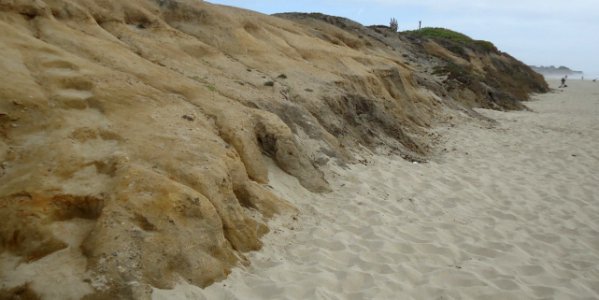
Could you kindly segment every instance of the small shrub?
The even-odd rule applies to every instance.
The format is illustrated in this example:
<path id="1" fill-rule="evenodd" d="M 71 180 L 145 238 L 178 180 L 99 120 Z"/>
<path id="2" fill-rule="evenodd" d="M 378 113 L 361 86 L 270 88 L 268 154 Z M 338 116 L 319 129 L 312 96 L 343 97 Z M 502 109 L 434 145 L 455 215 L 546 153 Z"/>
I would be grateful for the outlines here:
<path id="1" fill-rule="evenodd" d="M 397 32 L 398 30 L 398 23 L 397 19 L 393 18 L 391 18 L 390 23 L 390 28 L 393 32 Z"/>
<path id="2" fill-rule="evenodd" d="M 448 50 L 457 55 L 467 60 L 469 59 L 465 47 L 459 44 L 453 43 L 447 43 L 450 45 L 442 45 Z"/>
<path id="3" fill-rule="evenodd" d="M 285 74 L 281 74 L 276 78 L 283 79 L 287 79 L 287 76 Z"/>
<path id="4" fill-rule="evenodd" d="M 209 89 L 211 92 L 215 92 L 216 91 L 216 87 L 214 85 L 210 84 L 205 84 L 205 87 Z"/>
<path id="5" fill-rule="evenodd" d="M 488 41 L 480 40 L 475 40 L 474 43 L 478 48 L 479 49 L 484 51 L 482 52 L 498 52 L 498 50 L 494 44 Z"/>
<path id="6" fill-rule="evenodd" d="M 441 67 L 435 67 L 432 74 L 437 75 L 446 75 L 450 79 L 456 80 L 464 84 L 468 85 L 476 81 L 476 77 L 470 67 L 457 64 L 452 62 L 448 62 L 445 66 Z"/>
<path id="7" fill-rule="evenodd" d="M 274 82 L 272 81 L 268 81 L 264 83 L 265 86 L 269 86 L 270 87 L 274 86 Z"/>

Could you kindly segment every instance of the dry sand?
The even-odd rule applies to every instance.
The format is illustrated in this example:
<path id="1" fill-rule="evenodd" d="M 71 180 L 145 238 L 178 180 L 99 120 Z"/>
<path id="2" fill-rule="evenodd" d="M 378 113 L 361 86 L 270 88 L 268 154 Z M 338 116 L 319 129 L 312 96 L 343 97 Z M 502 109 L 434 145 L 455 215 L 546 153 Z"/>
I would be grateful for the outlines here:
<path id="1" fill-rule="evenodd" d="M 174 290 L 154 290 L 154 299 L 523 299 L 599 299 L 599 135 L 599 83 L 571 81 L 567 89 L 540 96 L 527 105 L 534 111 L 504 112 L 480 110 L 482 114 L 498 121 L 494 126 L 480 122 L 464 122 L 452 127 L 438 129 L 444 136 L 440 154 L 427 163 L 416 164 L 391 156 L 370 154 L 366 165 L 353 165 L 348 168 L 330 166 L 327 176 L 335 190 L 330 194 L 319 195 L 308 192 L 294 179 L 273 166 L 270 175 L 272 189 L 302 211 L 297 219 L 274 219 L 272 228 L 279 228 L 264 237 L 264 249 L 250 254 L 251 266 L 238 268 L 227 279 L 203 290 L 189 285 L 181 284 Z"/>

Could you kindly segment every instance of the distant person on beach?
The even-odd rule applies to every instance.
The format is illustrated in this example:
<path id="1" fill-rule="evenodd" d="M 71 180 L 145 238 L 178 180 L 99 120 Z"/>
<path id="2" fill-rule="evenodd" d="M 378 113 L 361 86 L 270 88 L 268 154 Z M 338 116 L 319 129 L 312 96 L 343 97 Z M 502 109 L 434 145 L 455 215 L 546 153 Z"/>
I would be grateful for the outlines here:
<path id="1" fill-rule="evenodd" d="M 561 80 L 561 86 L 560 84 L 559 88 L 567 87 L 566 83 L 565 85 L 566 79 L 568 77 L 562 77 Z"/>

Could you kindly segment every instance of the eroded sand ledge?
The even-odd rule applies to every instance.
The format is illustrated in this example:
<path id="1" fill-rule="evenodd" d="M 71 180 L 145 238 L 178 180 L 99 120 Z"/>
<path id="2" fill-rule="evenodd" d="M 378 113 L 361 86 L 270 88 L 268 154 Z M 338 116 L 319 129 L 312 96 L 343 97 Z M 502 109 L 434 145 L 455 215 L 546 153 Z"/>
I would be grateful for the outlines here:
<path id="1" fill-rule="evenodd" d="M 266 236 L 263 250 L 251 254 L 252 266 L 235 270 L 228 279 L 204 290 L 182 285 L 171 291 L 154 291 L 155 299 L 187 298 L 183 294 L 200 299 L 304 299 L 323 297 L 329 299 L 464 299 L 593 299 L 599 297 L 599 174 L 599 85 L 588 82 L 570 82 L 568 89 L 541 96 L 527 104 L 535 112 L 513 112 L 479 111 L 498 122 L 458 122 L 455 127 L 440 128 L 446 138 L 437 157 L 427 164 L 415 164 L 387 155 L 368 155 L 368 165 L 352 165 L 350 169 L 330 168 L 326 172 L 335 192 L 325 195 L 314 195 L 302 188 L 295 179 L 273 169 L 272 184 L 276 193 L 289 200 L 301 210 L 300 220 L 275 220 L 277 230 Z"/>

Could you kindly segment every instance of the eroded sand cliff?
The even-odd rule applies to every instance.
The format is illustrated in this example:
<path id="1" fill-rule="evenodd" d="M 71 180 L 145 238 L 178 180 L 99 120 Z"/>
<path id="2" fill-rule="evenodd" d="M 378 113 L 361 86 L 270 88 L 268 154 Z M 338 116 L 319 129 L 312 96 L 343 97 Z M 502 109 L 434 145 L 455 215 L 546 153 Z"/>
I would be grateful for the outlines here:
<path id="1" fill-rule="evenodd" d="M 279 168 L 296 177 L 305 188 L 318 193 L 331 190 L 318 166 L 331 162 L 341 164 L 352 162 L 352 150 L 359 145 L 374 148 L 382 145 L 412 160 L 423 160 L 429 150 L 428 127 L 458 110 L 472 115 L 471 107 L 520 108 L 476 100 L 482 92 L 464 85 L 445 74 L 432 74 L 431 69 L 447 64 L 441 57 L 454 57 L 433 41 L 416 41 L 357 25 L 335 24 L 335 18 L 286 19 L 195 1 L 143 0 L 49 1 L 1 0 L 0 5 L 0 178 L 0 275 L 5 280 L 2 293 L 35 293 L 44 297 L 144 297 L 151 287 L 168 288 L 181 278 L 201 287 L 224 278 L 237 263 L 247 263 L 243 253 L 261 248 L 260 237 L 269 231 L 264 222 L 277 213 L 296 213 L 296 209 L 270 191 L 265 157 L 273 158 Z M 51 270 L 53 262 L 62 261 L 70 268 L 61 283 L 71 288 L 52 295 L 38 271 Z M 498 69 L 483 59 L 490 56 L 520 66 L 518 62 L 499 52 L 488 54 L 471 52 L 471 59 L 459 58 L 464 65 Z M 547 86 L 540 78 L 521 84 L 527 87 L 520 97 L 523 101 L 528 92 L 543 92 Z M 19 277 L 10 272 L 23 267 L 39 275 Z M 523 74 L 536 75 L 525 68 Z"/>

